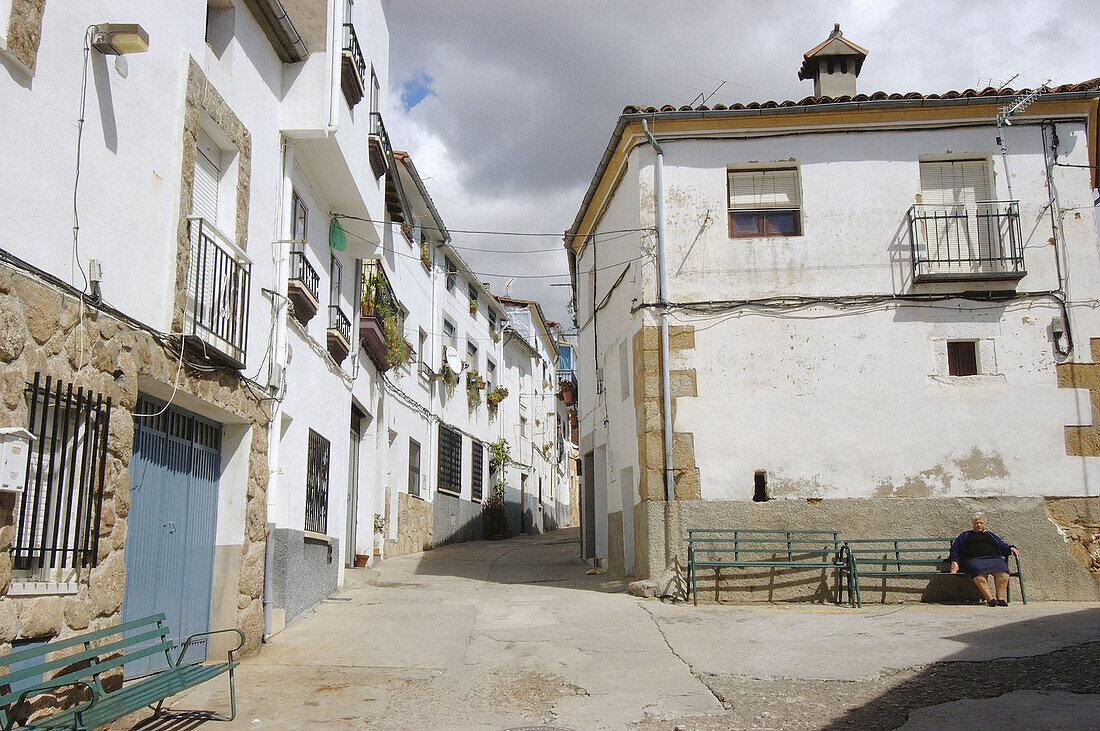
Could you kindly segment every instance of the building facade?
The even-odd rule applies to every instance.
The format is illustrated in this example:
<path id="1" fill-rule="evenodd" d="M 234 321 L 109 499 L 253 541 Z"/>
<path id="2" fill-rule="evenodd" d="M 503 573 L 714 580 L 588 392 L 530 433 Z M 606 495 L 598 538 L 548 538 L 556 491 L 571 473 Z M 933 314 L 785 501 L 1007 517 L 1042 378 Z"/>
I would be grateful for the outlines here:
<path id="1" fill-rule="evenodd" d="M 568 235 L 579 331 L 583 551 L 669 595 L 682 595 L 687 528 L 725 527 L 841 530 L 850 537 L 957 535 L 977 509 L 986 511 L 993 529 L 1019 545 L 1040 598 L 1080 599 L 1100 597 L 1096 484 L 1100 474 L 1090 377 L 1100 322 L 1093 307 L 1100 268 L 1094 201 L 1099 84 L 1089 82 L 1033 92 L 989 89 L 936 95 L 856 94 L 855 81 L 866 52 L 837 31 L 806 56 L 801 75 L 838 96 L 710 108 L 626 107 Z"/>

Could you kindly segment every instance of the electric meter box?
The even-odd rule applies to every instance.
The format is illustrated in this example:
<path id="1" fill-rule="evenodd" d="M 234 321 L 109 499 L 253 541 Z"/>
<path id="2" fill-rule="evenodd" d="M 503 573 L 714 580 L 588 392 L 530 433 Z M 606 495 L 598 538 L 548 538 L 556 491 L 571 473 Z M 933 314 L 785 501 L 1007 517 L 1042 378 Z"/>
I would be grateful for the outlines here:
<path id="1" fill-rule="evenodd" d="M 28 455 L 31 443 L 35 438 L 33 434 L 25 429 L 17 427 L 0 428 L 0 492 L 15 493 L 21 493 L 24 489 L 28 463 Z"/>

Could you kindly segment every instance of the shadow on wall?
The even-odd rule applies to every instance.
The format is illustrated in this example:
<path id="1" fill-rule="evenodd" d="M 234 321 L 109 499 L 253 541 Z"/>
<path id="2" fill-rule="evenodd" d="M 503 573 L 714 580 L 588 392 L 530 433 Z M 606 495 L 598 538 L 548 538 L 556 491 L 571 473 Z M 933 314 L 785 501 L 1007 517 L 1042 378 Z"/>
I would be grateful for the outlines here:
<path id="1" fill-rule="evenodd" d="M 1084 669 L 1094 666 L 1100 647 L 1100 641 L 1087 641 L 1097 635 L 1095 628 L 1100 620 L 1100 608 L 1036 618 L 951 637 L 967 647 L 948 659 L 928 666 L 919 673 L 896 684 L 868 703 L 848 711 L 824 728 L 832 729 L 897 728 L 912 720 L 923 728 L 944 728 L 968 725 L 958 714 L 958 708 L 942 705 L 966 699 L 988 699 L 1019 691 L 1046 695 L 1051 693 L 1092 694 L 1096 693 L 1096 675 Z M 1036 722 L 1044 718 L 1053 726 L 1051 711 L 1065 712 L 1062 699 L 1052 697 L 1033 711 Z M 986 703 L 982 708 L 983 726 L 1008 728 L 1017 725 L 1011 718 L 995 719 L 990 716 L 991 709 Z M 1006 654 L 1021 652 L 1021 645 L 1034 649 L 1037 643 L 1040 653 L 1021 657 L 1002 657 Z M 912 718 L 914 711 L 922 711 L 919 718 Z M 1063 728 L 1078 727 L 1072 721 Z M 1079 695 L 1092 700 L 1096 696 Z M 1047 726 L 1040 721 L 1035 727 Z"/>

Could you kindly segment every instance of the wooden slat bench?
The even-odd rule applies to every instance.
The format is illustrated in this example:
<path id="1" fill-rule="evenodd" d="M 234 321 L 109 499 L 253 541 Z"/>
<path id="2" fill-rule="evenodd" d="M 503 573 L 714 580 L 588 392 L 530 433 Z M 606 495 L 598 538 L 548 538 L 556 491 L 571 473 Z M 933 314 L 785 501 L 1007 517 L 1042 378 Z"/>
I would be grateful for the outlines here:
<path id="1" fill-rule="evenodd" d="M 848 566 L 843 555 L 843 542 L 838 531 L 808 530 L 710 529 L 688 529 L 688 579 L 695 606 L 698 602 L 697 581 L 699 568 L 715 568 L 716 590 L 720 570 L 724 568 L 780 568 L 837 570 L 841 575 L 847 572 Z"/>
<path id="2" fill-rule="evenodd" d="M 244 643 L 244 635 L 238 628 L 194 634 L 182 643 L 174 661 L 171 656 L 174 645 L 163 613 L 104 629 L 53 641 L 0 657 L 0 667 L 8 672 L 0 677 L 0 728 L 7 731 L 15 726 L 34 729 L 93 729 L 155 704 L 157 716 L 166 698 L 224 673 L 229 673 L 231 715 L 210 717 L 218 720 L 233 720 L 236 711 L 233 669 L 240 663 L 232 656 Z M 185 662 L 185 653 L 200 638 L 224 633 L 237 633 L 240 642 L 229 652 L 226 662 L 208 664 Z M 122 688 L 106 693 L 102 681 L 103 674 L 120 669 L 125 663 L 164 653 L 166 667 L 140 678 L 122 683 Z M 76 706 L 27 722 L 36 697 L 83 686 L 77 693 L 82 700 Z"/>
<path id="3" fill-rule="evenodd" d="M 860 577 L 945 576 L 953 576 L 949 572 L 949 556 L 952 538 L 867 538 L 863 539 L 845 539 L 844 550 L 850 583 L 849 598 L 853 606 L 861 606 Z M 1010 565 L 1009 577 L 1015 577 L 1019 583 L 1022 603 L 1027 603 L 1019 556 L 1012 556 L 1015 560 L 1015 569 Z M 970 578 L 960 570 L 955 576 Z"/>

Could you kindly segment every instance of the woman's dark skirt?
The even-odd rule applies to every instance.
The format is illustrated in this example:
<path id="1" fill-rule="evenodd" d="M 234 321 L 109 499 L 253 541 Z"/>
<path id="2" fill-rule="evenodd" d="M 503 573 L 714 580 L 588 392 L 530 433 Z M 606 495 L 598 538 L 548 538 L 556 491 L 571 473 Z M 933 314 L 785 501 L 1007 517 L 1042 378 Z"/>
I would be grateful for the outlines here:
<path id="1" fill-rule="evenodd" d="M 1004 558 L 997 556 L 989 557 L 977 557 L 966 560 L 962 568 L 967 575 L 972 578 L 990 574 L 1003 573 L 1009 573 L 1009 568 L 1007 562 Z"/>

